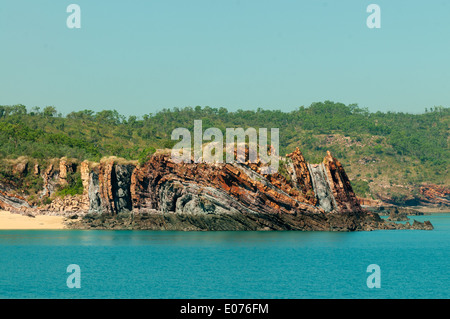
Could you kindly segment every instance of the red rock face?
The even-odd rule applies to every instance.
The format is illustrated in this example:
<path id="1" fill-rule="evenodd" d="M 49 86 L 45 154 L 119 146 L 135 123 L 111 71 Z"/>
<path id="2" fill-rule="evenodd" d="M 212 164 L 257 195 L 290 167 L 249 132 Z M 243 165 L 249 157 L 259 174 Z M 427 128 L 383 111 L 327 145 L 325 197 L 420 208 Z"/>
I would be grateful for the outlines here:
<path id="1" fill-rule="evenodd" d="M 143 165 L 110 159 L 97 163 L 84 162 L 78 165 L 63 160 L 52 164 L 41 174 L 44 181 L 42 195 L 47 196 L 63 183 L 69 171 L 79 169 L 84 188 L 83 195 L 56 198 L 52 203 L 38 208 L 31 208 L 24 198 L 0 190 L 0 208 L 33 214 L 53 212 L 67 216 L 89 213 L 111 215 L 111 224 L 102 224 L 102 218 L 95 220 L 95 227 L 110 229 L 117 227 L 133 227 L 137 229 L 210 230 L 344 230 L 394 229 L 401 226 L 389 225 L 381 221 L 379 217 L 363 211 L 353 191 L 342 164 L 328 153 L 322 164 L 308 165 L 298 148 L 282 160 L 278 173 L 262 174 L 262 163 L 224 163 L 212 164 L 174 163 L 169 153 L 156 153 Z M 436 200 L 448 199 L 448 190 L 444 188 L 424 186 L 423 193 Z M 112 216 L 126 212 L 132 212 L 131 224 L 123 225 L 119 224 L 126 214 L 115 220 Z M 79 227 L 91 228 L 90 218 L 86 222 L 80 221 Z M 429 229 L 421 224 L 410 227 Z"/>
<path id="2" fill-rule="evenodd" d="M 288 156 L 292 161 L 296 179 L 289 181 L 280 174 L 263 175 L 259 174 L 259 164 L 188 164 L 184 163 L 178 164 L 172 162 L 169 154 L 161 154 L 155 155 L 142 167 L 136 168 L 132 177 L 132 191 L 133 207 L 137 210 L 144 208 L 162 210 L 163 195 L 167 186 L 174 195 L 170 198 L 173 202 L 169 209 L 175 212 L 183 208 L 176 205 L 183 205 L 190 201 L 176 201 L 188 193 L 188 189 L 195 190 L 195 194 L 190 194 L 202 198 L 203 193 L 211 196 L 211 188 L 214 196 L 223 201 L 226 207 L 230 207 L 230 211 L 247 211 L 277 214 L 324 213 L 322 209 L 316 206 L 317 202 L 307 164 L 299 149 Z M 340 208 L 344 211 L 360 211 L 361 209 L 351 188 L 350 183 L 341 164 L 333 159 L 327 162 L 330 179 L 334 181 L 331 185 Z"/>
<path id="3" fill-rule="evenodd" d="M 314 214 L 321 214 L 325 212 L 321 206 L 315 191 L 309 166 L 298 148 L 282 161 L 279 173 L 261 174 L 262 163 L 220 163 L 214 164 L 176 163 L 172 161 L 169 153 L 155 153 L 148 162 L 140 167 L 130 163 L 119 164 L 113 159 L 105 160 L 98 164 L 93 164 L 86 161 L 78 165 L 71 163 L 64 159 L 60 160 L 55 171 L 55 165 L 51 165 L 43 172 L 44 186 L 44 193 L 48 195 L 54 191 L 55 183 L 65 185 L 68 172 L 79 166 L 84 190 L 83 195 L 78 198 L 76 204 L 70 203 L 70 207 L 88 207 L 91 212 L 115 215 L 125 210 L 137 213 L 148 211 L 187 213 L 245 213 L 282 214 L 298 215 L 303 213 Z M 324 167 L 332 197 L 328 199 L 334 203 L 332 212 L 360 212 L 361 208 L 352 190 L 350 183 L 342 165 L 329 154 L 324 160 Z M 47 205 L 45 209 L 61 211 L 65 209 L 59 205 Z"/>
<path id="4" fill-rule="evenodd" d="M 19 163 L 15 165 L 14 165 L 13 169 L 13 173 L 14 175 L 18 175 L 21 177 L 22 177 L 27 174 L 28 166 L 29 165 L 27 161 L 24 162 Z"/>
<path id="5" fill-rule="evenodd" d="M 113 170 L 114 166 L 114 161 L 110 161 L 105 163 L 100 163 L 99 168 L 99 172 L 98 176 L 99 182 L 99 195 L 102 200 L 102 209 L 104 213 L 113 214 L 115 213 L 114 205 L 113 204 L 114 200 L 113 196 L 112 177 Z"/>
<path id="6" fill-rule="evenodd" d="M 343 167 L 339 161 L 332 157 L 331 153 L 328 151 L 326 156 L 323 161 L 328 179 L 328 182 L 332 192 L 335 200 L 338 207 L 338 211 L 343 212 L 356 212 L 363 211 L 354 193 L 349 179 Z"/>
<path id="7" fill-rule="evenodd" d="M 59 162 L 59 184 L 62 186 L 67 185 L 67 178 L 69 173 L 74 173 L 77 169 L 78 164 L 65 158 L 61 158 Z"/>
<path id="8" fill-rule="evenodd" d="M 364 206 L 368 206 L 375 207 L 383 205 L 383 202 L 379 201 L 380 200 L 376 200 L 365 198 L 361 198 L 357 197 L 357 199 L 360 205 Z"/>
<path id="9" fill-rule="evenodd" d="M 11 194 L 7 192 L 0 190 L 0 209 L 2 209 L 10 211 L 14 211 L 23 207 L 24 208 L 29 208 L 30 206 L 26 199 L 23 197 L 15 194 Z"/>
<path id="10" fill-rule="evenodd" d="M 251 180 L 237 165 L 227 164 L 216 164 L 216 165 L 176 163 L 172 162 L 169 154 L 159 154 L 153 156 L 150 161 L 141 168 L 136 169 L 134 176 L 135 182 L 133 203 L 134 209 L 146 208 L 171 212 L 182 211 L 188 203 L 194 201 L 197 206 L 206 208 L 204 199 L 209 196 L 224 201 L 225 206 L 238 202 L 242 204 L 242 209 L 255 209 L 264 202 L 268 204 L 266 209 L 270 210 L 279 209 L 279 205 L 265 198 L 258 198 L 254 196 L 264 186 L 255 180 Z M 269 190 L 263 193 L 270 195 Z"/>
<path id="11" fill-rule="evenodd" d="M 441 185 L 427 184 L 420 187 L 420 192 L 423 197 L 423 201 L 433 204 L 438 204 L 449 206 L 450 204 L 450 190 L 448 187 Z"/>
<path id="12" fill-rule="evenodd" d="M 59 171 L 56 170 L 53 164 L 50 164 L 47 168 L 42 174 L 43 182 L 43 196 L 50 196 L 55 190 L 55 180 L 59 180 Z"/>
<path id="13" fill-rule="evenodd" d="M 87 195 L 88 194 L 89 186 L 89 175 L 90 171 L 89 162 L 87 161 L 83 161 L 80 166 L 80 173 L 82 181 L 83 189 L 83 195 Z"/>
<path id="14" fill-rule="evenodd" d="M 313 186 L 312 181 L 311 175 L 306 161 L 304 157 L 298 147 L 293 153 L 287 155 L 292 161 L 296 178 L 295 182 L 296 186 L 301 192 L 304 198 L 304 200 L 313 205 L 317 205 L 317 198 L 316 198 Z"/>
<path id="15" fill-rule="evenodd" d="M 60 182 L 59 180 L 60 185 L 66 185 L 67 183 L 67 175 L 69 171 L 69 164 L 66 159 L 61 159 L 59 163 L 59 176 Z"/>

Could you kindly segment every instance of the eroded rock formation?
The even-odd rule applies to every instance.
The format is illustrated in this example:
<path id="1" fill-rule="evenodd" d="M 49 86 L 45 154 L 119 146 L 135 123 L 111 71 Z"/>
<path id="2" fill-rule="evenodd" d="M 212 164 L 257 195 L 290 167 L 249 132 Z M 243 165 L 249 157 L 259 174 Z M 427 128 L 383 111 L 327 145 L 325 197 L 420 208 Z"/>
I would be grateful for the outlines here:
<path id="1" fill-rule="evenodd" d="M 437 205 L 450 206 L 450 188 L 440 185 L 429 184 L 425 184 L 420 187 L 420 192 L 423 198 L 423 201 L 425 201 L 429 203 Z"/>
<path id="2" fill-rule="evenodd" d="M 324 160 L 323 163 L 328 180 L 328 182 L 337 205 L 337 210 L 342 212 L 362 211 L 361 207 L 354 193 L 349 179 L 343 167 L 339 161 L 333 157 L 329 151 L 327 151 L 327 155 Z"/>
<path id="3" fill-rule="evenodd" d="M 396 228 L 395 224 L 386 222 L 375 213 L 364 211 L 357 200 L 343 166 L 328 152 L 322 163 L 308 164 L 298 148 L 281 160 L 278 173 L 262 174 L 261 163 L 174 163 L 169 152 L 158 151 L 143 165 L 114 158 L 105 159 L 97 163 L 85 161 L 79 164 L 64 158 L 51 164 L 41 173 L 44 183 L 41 196 L 50 196 L 58 186 L 67 184 L 67 175 L 79 170 L 83 187 L 83 194 L 56 199 L 51 203 L 34 209 L 43 212 L 56 213 L 68 216 L 86 216 L 81 219 L 71 220 L 70 227 L 75 228 L 205 230 L 320 230 L 349 231 Z M 0 203 L 8 203 L 0 207 L 4 209 L 26 207 L 26 200 L 0 193 Z M 428 229 L 424 224 L 416 224 L 408 227 Z"/>

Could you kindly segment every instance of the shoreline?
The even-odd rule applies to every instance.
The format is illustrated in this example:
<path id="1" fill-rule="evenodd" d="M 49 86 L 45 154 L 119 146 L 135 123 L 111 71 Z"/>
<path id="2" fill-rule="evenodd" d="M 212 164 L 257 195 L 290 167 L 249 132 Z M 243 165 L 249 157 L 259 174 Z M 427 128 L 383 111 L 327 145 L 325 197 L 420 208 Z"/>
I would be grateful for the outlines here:
<path id="1" fill-rule="evenodd" d="M 450 209 L 446 208 L 446 209 L 437 208 L 429 207 L 422 207 L 418 208 L 410 207 L 404 207 L 407 208 L 412 209 L 422 213 L 433 214 L 441 214 L 450 213 Z"/>
<path id="2" fill-rule="evenodd" d="M 9 211 L 0 210 L 0 230 L 58 230 L 67 229 L 67 228 L 64 222 L 65 218 L 66 217 L 60 216 L 38 215 L 34 217 L 25 216 L 20 214 L 8 212 Z"/>
<path id="3" fill-rule="evenodd" d="M 66 217 L 62 216 L 46 215 L 37 215 L 33 217 L 28 216 L 17 213 L 13 213 L 8 211 L 0 210 L 0 230 L 63 230 L 78 229 L 74 228 L 68 226 Z M 425 209 L 421 211 L 421 212 L 427 215 L 432 214 L 441 214 L 450 213 L 450 211 L 446 210 L 438 209 Z"/>
<path id="4" fill-rule="evenodd" d="M 396 207 L 401 208 L 414 210 L 421 213 L 428 214 L 441 214 L 450 213 L 450 208 L 439 208 L 435 207 L 417 206 L 384 206 L 387 207 Z M 363 208 L 371 210 L 372 209 L 376 209 L 380 206 L 368 206 L 362 205 Z"/>

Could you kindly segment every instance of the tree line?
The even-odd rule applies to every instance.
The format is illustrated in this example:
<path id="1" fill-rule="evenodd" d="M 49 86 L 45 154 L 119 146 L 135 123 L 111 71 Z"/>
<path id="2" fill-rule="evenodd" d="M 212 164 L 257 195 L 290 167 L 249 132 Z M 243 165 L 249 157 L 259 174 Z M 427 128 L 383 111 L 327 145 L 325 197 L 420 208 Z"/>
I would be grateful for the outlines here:
<path id="1" fill-rule="evenodd" d="M 98 112 L 87 110 L 75 111 L 63 116 L 54 106 L 28 108 L 24 105 L 0 106 L 0 158 L 16 158 L 20 156 L 26 156 L 39 159 L 46 159 L 65 156 L 80 159 L 98 160 L 102 157 L 112 155 L 134 160 L 144 160 L 148 154 L 159 148 L 171 148 L 177 141 L 171 141 L 171 131 L 179 126 L 193 130 L 194 120 L 203 120 L 203 129 L 210 127 L 217 127 L 225 133 L 225 128 L 280 128 L 280 154 L 292 152 L 298 145 L 308 161 L 317 161 L 322 159 L 326 150 L 330 150 L 341 160 L 352 160 L 359 156 L 373 156 L 387 158 L 395 162 L 403 162 L 407 159 L 417 161 L 426 169 L 447 171 L 449 166 L 449 131 L 450 107 L 433 107 L 420 114 L 414 114 L 398 112 L 371 112 L 354 104 L 347 105 L 330 101 L 314 103 L 307 107 L 302 106 L 290 112 L 262 109 L 229 111 L 225 108 L 203 107 L 190 107 L 166 109 L 141 116 L 130 116 L 126 117 L 115 110 L 105 110 Z M 350 147 L 354 152 L 350 152 L 342 146 L 342 142 L 325 143 L 330 136 L 343 136 L 353 143 Z"/>

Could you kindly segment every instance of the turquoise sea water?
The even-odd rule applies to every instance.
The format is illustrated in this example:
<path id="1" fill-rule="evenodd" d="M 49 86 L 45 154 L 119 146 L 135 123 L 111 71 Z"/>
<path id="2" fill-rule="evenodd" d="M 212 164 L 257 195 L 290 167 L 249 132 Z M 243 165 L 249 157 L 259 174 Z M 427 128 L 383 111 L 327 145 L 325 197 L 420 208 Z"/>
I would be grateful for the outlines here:
<path id="1" fill-rule="evenodd" d="M 342 233 L 328 232 L 168 232 L 146 231 L 0 231 L 0 298 L 170 298 L 277 298 L 450 298 L 450 214 L 436 214 L 427 216 L 416 216 L 417 221 L 431 220 L 436 229 L 432 231 L 404 230 Z M 366 282 L 368 276 L 367 267 L 371 264 L 378 264 L 381 270 L 381 288 L 368 288 Z M 79 264 L 81 272 L 81 288 L 68 288 L 66 282 L 69 274 L 66 267 L 71 264 Z"/>

